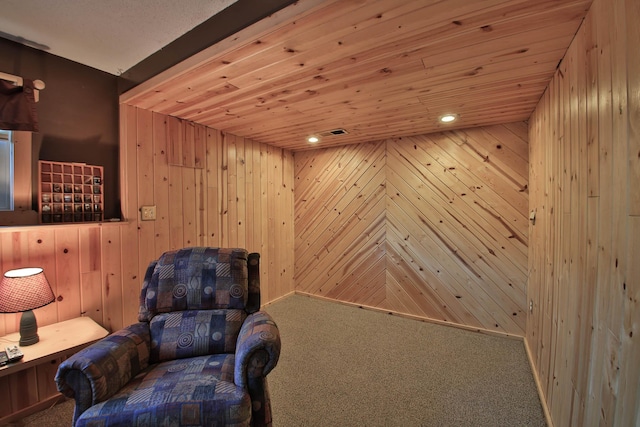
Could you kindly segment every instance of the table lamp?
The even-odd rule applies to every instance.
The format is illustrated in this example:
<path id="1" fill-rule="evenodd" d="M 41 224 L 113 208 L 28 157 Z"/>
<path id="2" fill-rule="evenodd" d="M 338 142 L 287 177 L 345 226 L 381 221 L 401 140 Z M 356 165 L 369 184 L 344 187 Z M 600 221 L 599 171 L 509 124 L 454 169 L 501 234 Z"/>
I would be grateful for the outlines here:
<path id="1" fill-rule="evenodd" d="M 55 300 L 55 296 L 45 275 L 42 268 L 22 268 L 20 269 L 6 271 L 0 283 L 0 313 L 15 313 L 22 312 L 20 323 L 20 346 L 28 346 L 36 343 L 40 340 L 37 331 L 37 324 L 35 316 L 32 310 L 42 307 L 49 304 Z"/>

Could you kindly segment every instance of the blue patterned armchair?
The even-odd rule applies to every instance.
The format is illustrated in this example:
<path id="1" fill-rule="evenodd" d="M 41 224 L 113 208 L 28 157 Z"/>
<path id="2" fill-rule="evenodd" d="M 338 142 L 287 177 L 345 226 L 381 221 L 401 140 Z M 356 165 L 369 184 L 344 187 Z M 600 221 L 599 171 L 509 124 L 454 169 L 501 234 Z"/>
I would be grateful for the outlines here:
<path id="1" fill-rule="evenodd" d="M 75 400 L 74 426 L 220 426 L 271 425 L 271 409 L 266 377 L 278 361 L 281 343 L 278 329 L 269 315 L 260 310 L 259 253 L 248 254 L 246 250 L 196 247 L 164 253 L 157 261 L 151 262 L 146 272 L 140 298 L 139 322 L 116 332 L 77 353 L 60 364 L 55 379 L 59 391 Z"/>

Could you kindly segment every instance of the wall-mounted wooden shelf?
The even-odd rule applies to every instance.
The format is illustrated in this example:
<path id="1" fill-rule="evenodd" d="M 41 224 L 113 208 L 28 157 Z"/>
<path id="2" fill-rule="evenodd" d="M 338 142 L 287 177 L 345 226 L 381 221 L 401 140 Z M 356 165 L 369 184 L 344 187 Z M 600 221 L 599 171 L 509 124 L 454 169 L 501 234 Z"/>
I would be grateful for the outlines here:
<path id="1" fill-rule="evenodd" d="M 104 202 L 103 179 L 103 167 L 81 163 L 70 163 L 39 160 L 39 187 L 38 202 L 40 223 L 71 223 L 103 221 Z"/>

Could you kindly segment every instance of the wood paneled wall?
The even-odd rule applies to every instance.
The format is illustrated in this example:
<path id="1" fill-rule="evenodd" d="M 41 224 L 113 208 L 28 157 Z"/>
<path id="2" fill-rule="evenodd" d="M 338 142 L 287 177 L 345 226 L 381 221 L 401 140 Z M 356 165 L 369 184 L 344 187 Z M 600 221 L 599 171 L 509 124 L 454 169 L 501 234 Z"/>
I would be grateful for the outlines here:
<path id="1" fill-rule="evenodd" d="M 126 159 L 122 168 L 123 182 L 128 182 L 127 189 L 135 188 L 135 195 L 129 194 L 123 198 L 123 210 L 127 218 L 140 217 L 139 208 L 144 205 L 157 205 L 157 221 L 138 221 L 136 225 L 139 236 L 139 274 L 143 275 L 149 260 L 154 259 L 166 250 L 199 245 L 227 247 L 242 247 L 261 254 L 261 284 L 263 301 L 270 301 L 293 291 L 293 154 L 289 151 L 225 133 L 196 124 L 123 104 L 121 114 L 122 139 L 129 151 L 120 157 Z"/>
<path id="2" fill-rule="evenodd" d="M 475 328 L 522 336 L 525 330 L 528 229 L 528 139 L 526 123 L 508 124 L 335 148 L 295 152 L 295 205 L 296 291 Z"/>
<path id="3" fill-rule="evenodd" d="M 121 313 L 123 300 L 115 301 L 110 288 L 102 286 L 107 277 L 119 273 L 119 264 L 107 260 L 119 257 L 119 252 L 113 253 L 114 245 L 102 245 L 102 236 L 119 234 L 119 225 L 94 225 L 75 226 L 60 225 L 0 229 L 0 268 L 3 272 L 10 269 L 28 266 L 39 266 L 43 268 L 57 298 L 56 302 L 34 311 L 40 326 L 77 317 L 83 314 L 104 325 L 116 306 Z M 53 380 L 57 367 L 57 363 L 41 365 L 0 378 L 0 388 L 6 393 L 0 408 L 0 418 L 37 403 L 56 394 L 56 388 Z M 19 330 L 20 314 L 0 314 L 0 336 Z M 11 344 L 0 341 L 0 348 Z"/>
<path id="4" fill-rule="evenodd" d="M 530 158 L 531 208 L 537 211 L 536 223 L 530 227 L 529 283 L 528 294 L 534 305 L 533 313 L 528 317 L 526 340 L 546 405 L 555 426 L 640 426 L 640 238 L 640 59 L 639 2 L 635 0 L 596 0 L 530 121 Z"/>
<path id="5" fill-rule="evenodd" d="M 31 265 L 42 266 L 57 296 L 56 302 L 35 311 L 40 326 L 83 315 L 89 316 L 112 331 L 137 321 L 138 297 L 147 264 L 166 250 L 199 245 L 243 247 L 261 253 L 261 285 L 263 303 L 293 292 L 293 155 L 289 152 L 166 116 L 122 105 L 121 110 L 121 174 L 124 222 L 117 223 L 0 228 L 0 269 L 5 270 Z M 5 398 L 0 406 L 0 419 L 56 394 L 53 379 L 58 364 L 46 364 L 0 379 L 0 389 L 5 390 Z M 0 319 L 0 336 L 18 330 L 19 315 L 1 314 Z M 154 221 L 140 221 L 139 207 L 145 205 L 156 205 L 158 218 Z"/>

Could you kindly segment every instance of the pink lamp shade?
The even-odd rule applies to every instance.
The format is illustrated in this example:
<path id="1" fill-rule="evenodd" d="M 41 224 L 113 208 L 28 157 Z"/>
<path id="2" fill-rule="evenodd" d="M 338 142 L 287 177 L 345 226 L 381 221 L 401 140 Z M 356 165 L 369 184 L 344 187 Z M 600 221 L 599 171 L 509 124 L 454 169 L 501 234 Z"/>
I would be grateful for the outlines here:
<path id="1" fill-rule="evenodd" d="M 36 343 L 40 340 L 37 333 L 37 323 L 32 310 L 44 306 L 53 302 L 55 297 L 42 268 L 23 268 L 19 269 L 7 271 L 0 282 L 0 313 L 12 313 L 23 312 L 20 323 L 20 338 L 19 345 L 24 346 L 31 345 Z"/>
<path id="2" fill-rule="evenodd" d="M 42 268 L 22 268 L 20 269 L 7 271 L 4 275 L 0 284 L 0 313 L 11 313 L 22 312 L 42 307 L 54 301 L 55 297 Z"/>

